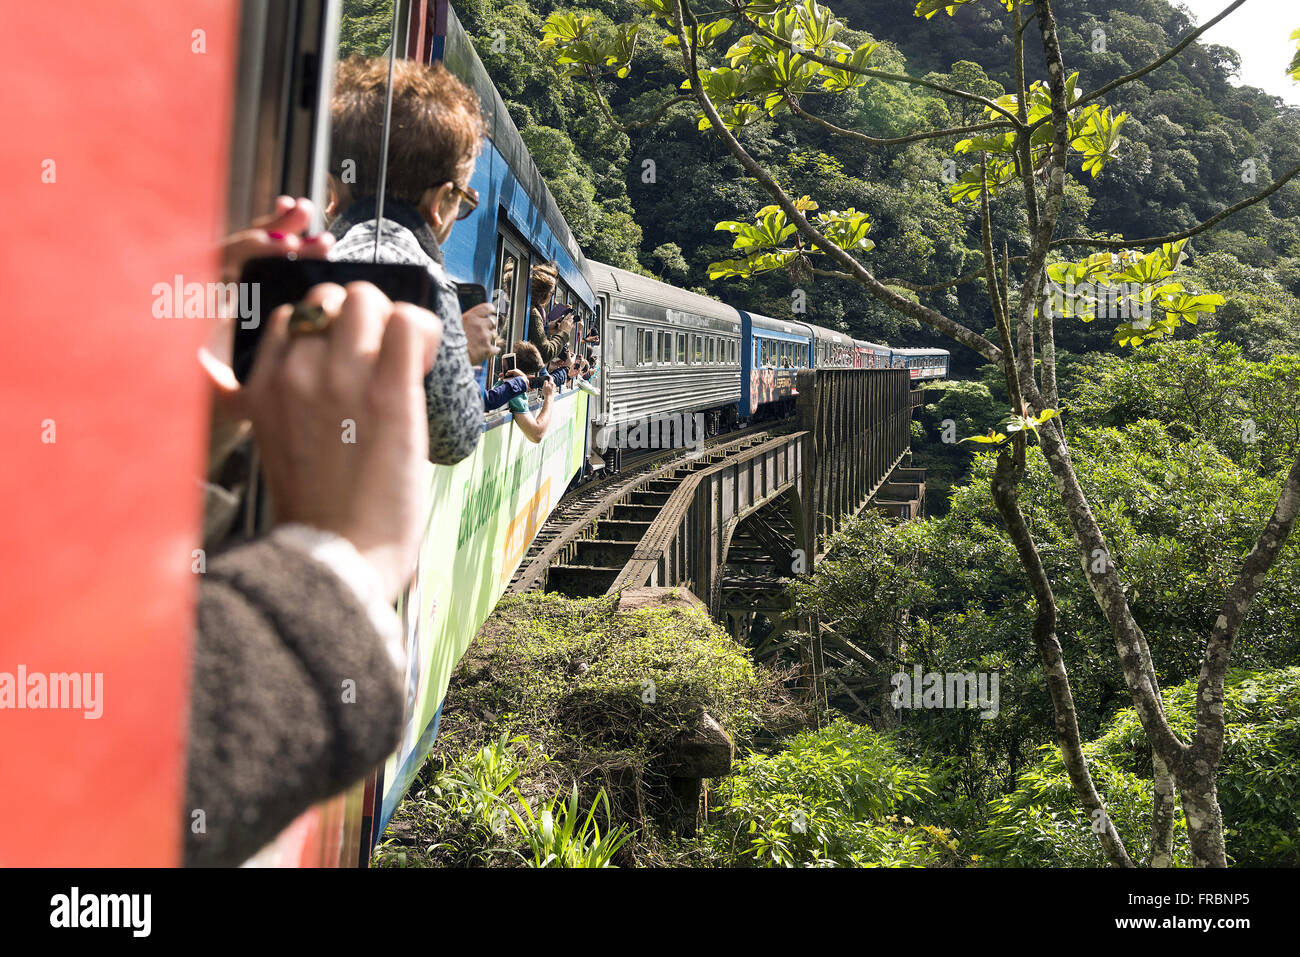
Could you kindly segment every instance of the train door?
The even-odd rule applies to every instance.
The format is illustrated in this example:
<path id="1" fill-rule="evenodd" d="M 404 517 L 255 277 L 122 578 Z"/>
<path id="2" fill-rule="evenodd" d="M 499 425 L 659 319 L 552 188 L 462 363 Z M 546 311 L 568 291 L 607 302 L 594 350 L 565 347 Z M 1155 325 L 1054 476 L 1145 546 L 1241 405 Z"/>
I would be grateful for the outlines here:
<path id="1" fill-rule="evenodd" d="M 598 400 L 598 416 L 603 417 L 608 411 L 610 388 L 610 370 L 615 362 L 621 363 L 623 354 L 624 330 L 622 326 L 614 327 L 609 323 L 609 296 L 603 293 L 598 295 L 598 303 L 595 318 L 595 327 L 600 337 L 595 360 L 600 372 L 596 380 L 596 386 L 600 393 Z M 612 337 L 606 334 L 612 331 Z"/>

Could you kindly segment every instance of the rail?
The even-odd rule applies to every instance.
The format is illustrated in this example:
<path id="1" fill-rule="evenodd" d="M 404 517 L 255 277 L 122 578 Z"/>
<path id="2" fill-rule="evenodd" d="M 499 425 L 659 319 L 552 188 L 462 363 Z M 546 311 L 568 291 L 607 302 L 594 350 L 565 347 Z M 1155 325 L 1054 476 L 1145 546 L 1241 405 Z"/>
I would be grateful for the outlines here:
<path id="1" fill-rule="evenodd" d="M 809 433 L 803 431 L 772 438 L 757 446 L 689 476 L 674 491 L 609 590 L 610 594 L 627 587 L 674 585 L 689 587 L 713 608 L 718 597 L 715 579 L 719 578 L 730 535 L 738 522 L 791 488 L 797 494 Z"/>

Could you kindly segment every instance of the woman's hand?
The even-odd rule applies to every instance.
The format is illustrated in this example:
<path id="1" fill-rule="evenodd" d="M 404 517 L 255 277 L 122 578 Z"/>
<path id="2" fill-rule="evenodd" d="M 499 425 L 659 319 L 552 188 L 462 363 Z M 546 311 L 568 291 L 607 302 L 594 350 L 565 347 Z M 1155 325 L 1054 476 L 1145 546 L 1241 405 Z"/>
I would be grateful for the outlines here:
<path id="1" fill-rule="evenodd" d="M 392 302 L 372 284 L 359 282 L 343 287 L 330 283 L 314 287 L 303 301 L 320 306 L 332 320 L 322 333 L 291 334 L 287 329 L 292 307 L 284 306 L 271 313 L 249 380 L 236 395 L 240 409 L 252 423 L 277 522 L 296 522 L 335 533 L 349 540 L 380 574 L 389 598 L 395 600 L 414 570 L 425 519 L 423 464 L 428 458 L 428 427 L 423 379 L 434 363 L 442 335 L 442 322 L 431 312 L 410 304 Z"/>
<path id="2" fill-rule="evenodd" d="M 222 246 L 221 261 L 221 278 L 223 282 L 237 282 L 244 263 L 253 258 L 295 255 L 304 258 L 325 258 L 334 241 L 328 232 L 304 239 L 299 234 L 310 228 L 315 214 L 315 206 L 310 200 L 282 196 L 277 198 L 274 212 L 251 223 L 250 227 L 228 237 Z M 234 339 L 234 316 L 224 315 L 212 319 L 205 345 L 200 349 L 199 359 L 212 388 L 213 406 L 209 454 L 209 463 L 215 469 L 247 432 L 247 422 L 240 418 L 232 403 L 239 386 L 231 367 Z"/>
<path id="3" fill-rule="evenodd" d="M 253 221 L 250 227 L 228 237 L 223 246 L 222 265 L 222 280 L 226 282 L 236 281 L 245 262 L 252 258 L 285 256 L 293 254 L 301 258 L 325 258 L 334 241 L 333 237 L 328 231 L 307 238 L 300 235 L 310 228 L 315 217 L 315 206 L 310 199 L 279 196 L 272 213 Z"/>
<path id="4" fill-rule="evenodd" d="M 462 320 L 467 339 L 467 347 L 471 365 L 477 366 L 498 354 L 500 350 L 496 343 L 497 337 L 497 311 L 491 303 L 480 303 L 462 314 Z"/>

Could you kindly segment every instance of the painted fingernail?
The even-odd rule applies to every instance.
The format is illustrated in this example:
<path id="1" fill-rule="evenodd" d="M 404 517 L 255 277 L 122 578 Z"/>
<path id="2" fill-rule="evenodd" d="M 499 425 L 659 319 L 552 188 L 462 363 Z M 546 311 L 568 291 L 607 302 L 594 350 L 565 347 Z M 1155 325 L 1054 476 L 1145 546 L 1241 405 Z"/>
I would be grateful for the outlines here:
<path id="1" fill-rule="evenodd" d="M 287 238 L 286 234 L 278 232 L 269 231 L 267 235 L 274 240 L 281 241 Z"/>

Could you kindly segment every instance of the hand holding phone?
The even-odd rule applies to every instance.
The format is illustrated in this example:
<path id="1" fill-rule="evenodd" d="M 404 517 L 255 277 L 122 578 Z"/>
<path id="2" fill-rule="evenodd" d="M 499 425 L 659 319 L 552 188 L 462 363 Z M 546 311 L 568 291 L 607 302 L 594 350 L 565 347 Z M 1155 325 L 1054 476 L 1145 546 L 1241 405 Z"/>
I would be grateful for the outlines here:
<path id="1" fill-rule="evenodd" d="M 253 315 L 239 322 L 236 329 L 234 352 L 231 366 L 240 383 L 248 378 L 269 314 L 280 306 L 302 301 L 311 289 L 326 282 L 346 287 L 350 283 L 364 281 L 376 286 L 390 301 L 411 303 L 433 311 L 433 289 L 430 274 L 423 266 L 408 264 L 342 262 L 322 259 L 291 259 L 277 258 L 253 258 L 245 263 L 239 280 L 249 288 Z"/>
<path id="2" fill-rule="evenodd" d="M 477 306 L 487 302 L 488 298 L 487 291 L 483 285 L 475 283 L 466 283 L 456 282 L 459 303 L 462 314 Z"/>

